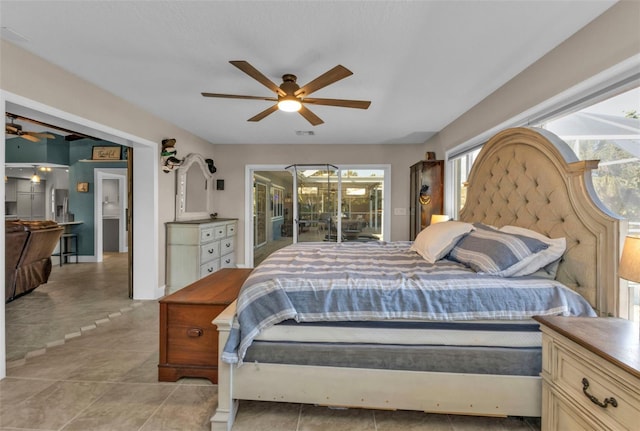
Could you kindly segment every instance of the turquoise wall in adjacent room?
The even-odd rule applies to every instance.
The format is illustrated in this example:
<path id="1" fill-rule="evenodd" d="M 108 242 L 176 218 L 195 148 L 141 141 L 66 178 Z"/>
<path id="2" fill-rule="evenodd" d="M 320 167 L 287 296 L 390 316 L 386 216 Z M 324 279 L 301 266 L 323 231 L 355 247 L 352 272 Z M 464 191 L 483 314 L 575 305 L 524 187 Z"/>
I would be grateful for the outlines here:
<path id="1" fill-rule="evenodd" d="M 94 231 L 95 227 L 94 212 L 94 197 L 95 193 L 94 168 L 127 168 L 127 160 L 91 162 L 93 146 L 119 146 L 109 142 L 84 139 L 75 141 L 70 145 L 69 154 L 69 212 L 74 213 L 74 220 L 84 222 L 73 227 L 73 232 L 78 234 L 78 247 L 79 255 L 94 255 Z M 76 191 L 78 182 L 89 182 L 88 192 L 84 193 Z M 126 158 L 126 150 L 124 153 Z"/>
<path id="2" fill-rule="evenodd" d="M 27 163 L 36 165 L 45 163 L 61 165 L 65 166 L 69 165 L 69 142 L 65 141 L 64 137 L 57 135 L 52 139 L 43 139 L 38 142 L 32 142 L 19 137 L 7 139 L 5 146 L 5 161 L 8 163 Z"/>

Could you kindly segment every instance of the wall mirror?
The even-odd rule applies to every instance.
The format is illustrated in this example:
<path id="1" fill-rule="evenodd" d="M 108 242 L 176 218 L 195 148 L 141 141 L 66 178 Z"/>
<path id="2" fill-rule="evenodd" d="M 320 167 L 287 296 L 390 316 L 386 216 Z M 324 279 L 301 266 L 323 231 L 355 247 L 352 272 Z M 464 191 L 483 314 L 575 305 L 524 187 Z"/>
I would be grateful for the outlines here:
<path id="1" fill-rule="evenodd" d="M 201 155 L 192 153 L 187 155 L 180 166 L 176 171 L 176 221 L 206 219 L 210 218 L 212 181 L 213 176 L 210 172 L 204 159 Z"/>

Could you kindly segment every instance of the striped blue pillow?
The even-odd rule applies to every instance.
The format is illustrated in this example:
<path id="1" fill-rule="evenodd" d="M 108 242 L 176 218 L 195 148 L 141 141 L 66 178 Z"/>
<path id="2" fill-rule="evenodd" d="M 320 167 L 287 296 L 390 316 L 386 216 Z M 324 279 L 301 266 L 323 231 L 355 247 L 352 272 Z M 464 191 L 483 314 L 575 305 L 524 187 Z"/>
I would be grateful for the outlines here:
<path id="1" fill-rule="evenodd" d="M 533 238 L 521 235 L 505 233 L 480 223 L 474 223 L 475 230 L 471 232 L 458 242 L 449 254 L 449 258 L 469 266 L 478 273 L 496 274 L 510 267 L 525 258 L 547 248 L 548 244 Z"/>

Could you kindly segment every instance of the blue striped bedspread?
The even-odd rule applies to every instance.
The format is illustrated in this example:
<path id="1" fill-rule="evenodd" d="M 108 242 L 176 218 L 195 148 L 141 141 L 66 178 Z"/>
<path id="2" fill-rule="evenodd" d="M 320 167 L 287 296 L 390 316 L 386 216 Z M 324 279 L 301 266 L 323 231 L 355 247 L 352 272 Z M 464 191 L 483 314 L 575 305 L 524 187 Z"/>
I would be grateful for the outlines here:
<path id="1" fill-rule="evenodd" d="M 358 321 L 396 319 L 412 319 L 445 321 L 498 319 L 509 320 L 527 319 L 535 315 L 561 315 L 596 316 L 591 306 L 582 296 L 556 281 L 532 277 L 505 278 L 478 274 L 462 265 L 445 259 L 431 265 L 410 249 L 411 241 L 392 242 L 342 243 L 305 243 L 290 245 L 273 253 L 254 270 L 244 284 L 238 297 L 236 315 L 221 359 L 227 363 L 241 363 L 247 349 L 262 330 L 288 319 L 304 322 L 332 320 L 337 321 Z"/>

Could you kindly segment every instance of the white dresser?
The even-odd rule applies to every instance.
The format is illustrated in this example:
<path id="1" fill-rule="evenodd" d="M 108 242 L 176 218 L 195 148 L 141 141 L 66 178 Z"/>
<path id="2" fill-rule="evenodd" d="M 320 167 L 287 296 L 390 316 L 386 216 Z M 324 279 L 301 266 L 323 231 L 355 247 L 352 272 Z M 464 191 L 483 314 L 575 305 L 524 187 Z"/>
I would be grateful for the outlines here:
<path id="1" fill-rule="evenodd" d="M 543 356 L 542 371 L 543 384 L 542 397 L 542 431 L 603 430 L 640 430 L 640 344 L 637 324 L 622 319 L 606 318 L 588 318 L 549 316 L 536 316 L 536 320 L 541 323 Z"/>
<path id="2" fill-rule="evenodd" d="M 216 219 L 214 220 L 199 220 L 170 222 L 166 224 L 166 277 L 167 293 L 172 293 L 188 285 L 201 278 L 213 273 L 222 268 L 235 268 L 236 261 L 235 254 L 235 246 L 237 226 L 237 219 Z"/>

